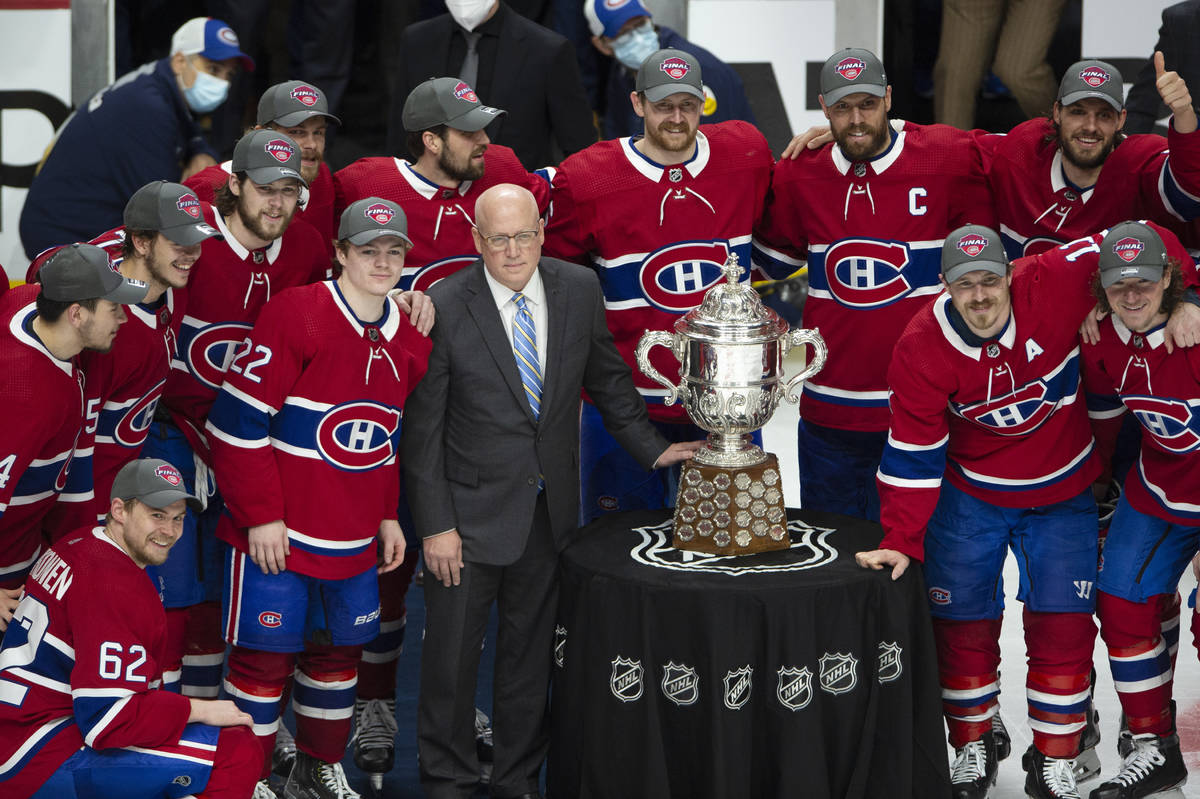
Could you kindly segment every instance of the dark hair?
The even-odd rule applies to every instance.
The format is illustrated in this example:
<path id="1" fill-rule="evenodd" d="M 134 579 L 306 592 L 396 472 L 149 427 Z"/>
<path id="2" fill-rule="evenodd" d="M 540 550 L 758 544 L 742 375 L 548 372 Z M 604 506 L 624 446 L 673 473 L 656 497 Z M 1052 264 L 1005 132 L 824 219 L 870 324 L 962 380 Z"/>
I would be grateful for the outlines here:
<path id="1" fill-rule="evenodd" d="M 122 501 L 127 510 L 140 501 L 135 498 L 130 498 L 128 499 L 122 499 Z M 113 518 L 111 511 L 111 499 L 109 505 L 110 509 L 105 516 L 105 527 L 113 522 Z"/>
<path id="2" fill-rule="evenodd" d="M 1168 256 L 1166 268 L 1170 278 L 1163 295 L 1160 307 L 1160 311 L 1170 316 L 1181 301 L 1184 290 L 1180 261 L 1173 256 Z M 1097 300 L 1101 310 L 1107 313 L 1113 313 L 1105 291 L 1101 283 L 1099 270 L 1093 276 L 1090 284 L 1092 293 Z"/>
<path id="3" fill-rule="evenodd" d="M 415 161 L 423 155 L 425 148 L 423 137 L 424 132 L 428 131 L 434 134 L 444 142 L 448 141 L 448 126 L 444 124 L 440 124 L 421 131 L 412 131 L 407 133 L 406 141 L 406 145 L 412 158 Z"/>
<path id="4" fill-rule="evenodd" d="M 1054 109 L 1058 108 L 1062 109 L 1066 108 L 1057 99 L 1052 103 L 1051 110 L 1047 113 L 1045 118 L 1049 121 L 1053 129 L 1053 133 L 1047 133 L 1042 140 L 1043 144 L 1053 143 L 1057 144 L 1061 136 L 1061 130 L 1060 125 L 1054 118 Z M 1113 143 L 1113 150 L 1128 137 L 1122 129 L 1118 129 L 1114 136 Z"/>
<path id="5" fill-rule="evenodd" d="M 76 301 L 63 301 L 53 300 L 45 296 L 44 291 L 40 291 L 36 299 L 36 315 L 45 322 L 52 324 L 57 322 L 71 305 L 77 304 L 91 312 L 95 313 L 100 298 L 93 298 Z"/>
<path id="6" fill-rule="evenodd" d="M 237 206 L 238 197 L 231 191 L 227 181 L 215 189 L 213 203 L 218 213 L 223 217 L 232 216 Z M 249 178 L 244 170 L 232 174 L 240 184 L 245 184 Z"/>
<path id="7" fill-rule="evenodd" d="M 134 240 L 136 238 L 150 239 L 152 243 L 159 231 L 125 228 L 125 238 L 122 245 L 121 254 L 122 258 L 126 259 L 138 256 Z"/>

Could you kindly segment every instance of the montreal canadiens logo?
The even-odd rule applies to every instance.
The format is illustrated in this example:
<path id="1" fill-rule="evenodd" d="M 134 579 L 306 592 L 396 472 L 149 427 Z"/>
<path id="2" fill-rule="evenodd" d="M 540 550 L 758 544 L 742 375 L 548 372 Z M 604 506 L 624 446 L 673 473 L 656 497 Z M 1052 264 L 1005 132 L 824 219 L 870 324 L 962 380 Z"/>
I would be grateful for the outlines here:
<path id="1" fill-rule="evenodd" d="M 227 26 L 219 29 L 217 33 L 217 37 L 226 44 L 235 47 L 239 47 L 239 39 L 233 30 Z"/>
<path id="2" fill-rule="evenodd" d="M 847 57 L 838 63 L 834 70 L 845 79 L 849 81 L 856 80 L 866 68 L 865 63 L 860 59 L 853 57 Z"/>
<path id="3" fill-rule="evenodd" d="M 224 379 L 226 370 L 238 346 L 242 343 L 250 329 L 250 325 L 239 323 L 226 323 L 207 326 L 202 329 L 191 339 L 186 348 L 187 363 L 192 374 L 208 387 L 214 389 L 219 389 Z"/>
<path id="4" fill-rule="evenodd" d="M 1182 400 L 1136 395 L 1122 396 L 1122 401 L 1136 417 L 1146 432 L 1165 450 L 1176 453 L 1200 452 L 1200 408 Z"/>
<path id="5" fill-rule="evenodd" d="M 472 103 L 478 102 L 478 97 L 469 85 L 464 82 L 459 81 L 453 90 L 453 96 L 458 99 L 465 100 Z"/>
<path id="6" fill-rule="evenodd" d="M 364 210 L 364 215 L 381 225 L 385 225 L 389 223 L 395 215 L 394 211 L 389 207 L 382 203 L 375 203 Z"/>
<path id="7" fill-rule="evenodd" d="M 1015 392 L 990 402 L 976 404 L 953 409 L 964 418 L 987 428 L 1000 435 L 1022 435 L 1035 429 L 1048 419 L 1061 404 L 1061 400 L 1050 400 L 1051 393 L 1045 381 L 1037 380 L 1020 388 Z M 1077 376 L 1078 372 L 1063 368 L 1058 376 L 1064 379 L 1068 372 Z"/>
<path id="8" fill-rule="evenodd" d="M 411 290 L 425 291 L 441 280 L 451 275 L 477 260 L 478 256 L 471 256 L 463 255 L 434 262 L 415 270 L 415 275 L 411 279 Z M 410 277 L 409 267 L 405 266 L 405 277 Z"/>
<path id="9" fill-rule="evenodd" d="M 1124 261 L 1128 263 L 1132 263 L 1144 249 L 1143 243 L 1135 237 L 1126 237 L 1113 244 L 1113 252 Z"/>
<path id="10" fill-rule="evenodd" d="M 951 592 L 946 589 L 938 587 L 932 587 L 928 589 L 929 600 L 934 604 L 941 606 L 949 605 L 951 601 Z"/>
<path id="11" fill-rule="evenodd" d="M 175 487 L 182 485 L 183 479 L 180 473 L 172 466 L 168 464 L 164 464 L 155 468 L 155 475 Z"/>
<path id="12" fill-rule="evenodd" d="M 607 10 L 616 10 L 628 5 L 631 0 L 604 0 L 603 5 Z"/>
<path id="13" fill-rule="evenodd" d="M 639 280 L 643 296 L 652 304 L 666 311 L 682 313 L 697 307 L 701 302 L 707 290 L 723 279 L 722 267 L 729 255 L 729 244 L 724 241 L 686 242 L 668 246 L 649 255 L 640 267 Z"/>
<path id="14" fill-rule="evenodd" d="M 825 252 L 824 277 L 830 292 L 836 301 L 845 306 L 855 308 L 876 307 L 894 302 L 910 294 L 914 288 L 904 272 L 911 262 L 907 244 L 869 239 L 846 239 L 835 243 Z"/>
<path id="15" fill-rule="evenodd" d="M 1111 78 L 1110 74 L 1106 71 L 1098 67 L 1092 66 L 1082 70 L 1079 74 L 1079 78 L 1093 88 L 1097 88 L 1108 82 Z"/>
<path id="16" fill-rule="evenodd" d="M 311 107 L 315 105 L 319 98 L 318 92 L 312 87 L 306 85 L 302 85 L 294 88 L 290 93 L 291 97 L 306 106 Z"/>
<path id="17" fill-rule="evenodd" d="M 260 624 L 265 627 L 272 628 L 278 628 L 282 622 L 282 617 L 279 613 L 271 611 L 264 611 L 259 614 L 258 619 Z"/>
<path id="18" fill-rule="evenodd" d="M 987 246 L 987 239 L 983 236 L 971 234 L 960 239 L 957 245 L 958 249 L 970 257 L 977 257 Z"/>
<path id="19" fill-rule="evenodd" d="M 680 58 L 669 58 L 660 65 L 660 70 L 664 72 L 670 77 L 675 80 L 680 80 L 684 78 L 691 69 L 690 65 L 684 60 Z"/>
<path id="20" fill-rule="evenodd" d="M 139 447 L 144 443 L 148 430 L 152 423 L 154 416 L 165 382 L 161 380 L 133 405 L 126 410 L 117 424 L 113 432 L 113 437 L 118 444 L 127 447 Z"/>
<path id="21" fill-rule="evenodd" d="M 178 210 L 183 211 L 193 218 L 199 218 L 200 214 L 200 205 L 198 200 L 193 194 L 185 194 L 178 199 L 177 204 Z"/>
<path id="22" fill-rule="evenodd" d="M 282 139 L 273 139 L 264 146 L 265 151 L 281 163 L 286 163 L 295 155 L 295 148 L 289 143 Z"/>
<path id="23" fill-rule="evenodd" d="M 402 414 L 396 409 L 370 402 L 360 401 L 336 406 L 325 413 L 317 427 L 316 435 L 317 447 L 323 459 L 335 467 L 348 471 L 366 471 L 382 465 L 395 457 Z"/>

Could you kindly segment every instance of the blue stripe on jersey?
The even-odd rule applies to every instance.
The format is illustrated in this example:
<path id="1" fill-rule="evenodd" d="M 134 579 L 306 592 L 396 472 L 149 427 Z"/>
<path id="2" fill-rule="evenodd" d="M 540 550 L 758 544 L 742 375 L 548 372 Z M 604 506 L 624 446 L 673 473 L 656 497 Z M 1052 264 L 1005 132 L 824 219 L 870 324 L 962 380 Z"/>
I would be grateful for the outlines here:
<path id="1" fill-rule="evenodd" d="M 334 558 L 343 557 L 351 557 L 360 554 L 370 547 L 374 540 L 370 539 L 363 545 L 350 548 L 342 547 L 326 547 L 313 543 L 299 540 L 295 535 L 289 535 L 289 546 L 300 549 L 311 554 Z"/>
<path id="2" fill-rule="evenodd" d="M 220 432 L 244 441 L 265 443 L 270 431 L 270 416 L 230 391 L 222 389 L 209 413 L 208 424 Z"/>
<path id="3" fill-rule="evenodd" d="M 1165 675 L 1170 669 L 1170 657 L 1165 645 L 1161 644 L 1156 648 L 1135 659 L 1117 658 L 1109 658 L 1114 683 L 1128 685 L 1147 682 L 1146 688 L 1165 683 Z M 1145 688 L 1127 688 L 1123 690 L 1145 690 Z"/>
<path id="4" fill-rule="evenodd" d="M 1105 395 L 1090 393 L 1086 393 L 1086 405 L 1089 412 L 1096 412 L 1105 413 L 1117 410 L 1122 409 L 1123 404 L 1119 396 L 1114 394 Z"/>
<path id="5" fill-rule="evenodd" d="M 708 290 L 723 280 L 722 266 L 731 252 L 736 253 L 745 270 L 742 280 L 747 280 L 751 261 L 749 240 L 733 247 L 724 239 L 673 242 L 642 258 L 614 259 L 615 263 L 595 263 L 607 305 L 632 301 L 637 306 L 648 305 L 673 313 L 683 313 L 698 306 Z"/>
<path id="6" fill-rule="evenodd" d="M 1072 703 L 1067 701 L 1057 702 L 1050 702 L 1037 700 L 1030 696 L 1026 696 L 1030 709 L 1035 708 L 1045 713 L 1054 714 L 1068 714 L 1083 713 L 1090 703 L 1089 697 L 1085 694 L 1082 699 Z M 1070 697 L 1062 697 L 1064 701 Z"/>
<path id="7" fill-rule="evenodd" d="M 93 487 L 93 458 L 92 451 L 90 447 L 86 453 L 76 452 L 71 459 L 66 481 L 61 492 L 64 497 L 71 496 L 78 498 L 91 494 Z"/>
<path id="8" fill-rule="evenodd" d="M 826 403 L 852 407 L 869 408 L 888 408 L 888 401 L 886 397 L 875 399 L 868 397 L 845 396 L 840 393 L 835 393 L 820 386 L 810 383 L 806 383 L 803 388 L 804 392 L 811 395 L 815 399 Z"/>
<path id="9" fill-rule="evenodd" d="M 339 710 L 353 707 L 356 690 L 356 680 L 351 680 L 336 682 L 321 682 L 301 673 L 296 675 L 293 691 L 293 699 L 295 704 L 310 708 L 322 710 Z M 348 685 L 342 685 L 347 681 Z"/>
<path id="10" fill-rule="evenodd" d="M 810 289 L 827 292 L 840 304 L 852 308 L 872 308 L 884 306 L 908 297 L 912 292 L 937 286 L 941 272 L 941 242 L 931 242 L 918 246 L 908 242 L 864 238 L 844 238 L 822 248 L 810 247 L 808 260 Z"/>
<path id="11" fill-rule="evenodd" d="M 74 718 L 67 716 L 48 723 L 40 728 L 30 731 L 30 738 L 26 738 L 26 745 L 30 739 L 36 735 L 36 740 L 22 756 L 15 762 L 8 764 L 8 768 L 0 768 L 0 786 L 7 780 L 21 772 L 24 767 L 58 734 L 73 725 Z"/>
<path id="12" fill-rule="evenodd" d="M 1142 466 L 1141 457 L 1135 463 L 1132 471 L 1145 489 L 1147 493 L 1158 507 L 1167 515 L 1190 520 L 1195 520 L 1196 526 L 1200 526 L 1200 511 L 1190 510 L 1183 504 L 1168 504 L 1165 500 L 1165 489 L 1150 483 L 1145 477 Z"/>
<path id="13" fill-rule="evenodd" d="M 18 479 L 13 495 L 8 504 L 11 507 L 36 501 L 40 494 L 57 493 L 62 489 L 56 487 L 60 473 L 72 454 L 69 451 L 51 460 L 42 460 L 28 466 Z M 80 468 L 80 473 L 86 472 L 90 485 L 91 467 L 91 460 L 89 456 L 86 469 Z M 64 479 L 64 487 L 70 478 Z"/>
<path id="14" fill-rule="evenodd" d="M 1186 220 L 1191 220 L 1200 216 L 1200 199 L 1184 191 L 1177 183 L 1170 168 L 1170 160 L 1168 159 L 1162 170 L 1160 187 L 1169 208 Z"/>
<path id="15" fill-rule="evenodd" d="M 890 437 L 883 452 L 879 469 L 882 474 L 903 480 L 919 480 L 940 479 L 945 469 L 948 441 L 932 448 L 908 449 L 894 443 Z"/>
<path id="16" fill-rule="evenodd" d="M 132 695 L 132 691 L 114 689 L 112 696 L 74 696 L 72 704 L 75 718 L 85 739 L 93 733 L 95 727 L 103 721 L 111 723 L 112 718 L 105 720 L 105 716 L 116 703 Z"/>
<path id="17" fill-rule="evenodd" d="M 806 263 L 803 259 L 796 259 L 769 246 L 757 238 L 753 238 L 751 251 L 754 266 L 760 269 L 773 279 L 780 280 L 786 278 Z"/>

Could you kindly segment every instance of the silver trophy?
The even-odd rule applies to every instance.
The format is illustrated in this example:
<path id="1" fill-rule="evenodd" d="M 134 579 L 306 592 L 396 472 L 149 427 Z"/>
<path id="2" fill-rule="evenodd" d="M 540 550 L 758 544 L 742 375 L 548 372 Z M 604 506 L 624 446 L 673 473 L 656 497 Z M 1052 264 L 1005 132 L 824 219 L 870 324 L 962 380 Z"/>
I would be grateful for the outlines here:
<path id="1" fill-rule="evenodd" d="M 788 323 L 763 304 L 756 290 L 739 282 L 743 270 L 732 253 L 723 268 L 727 281 L 708 290 L 701 305 L 675 322 L 675 332 L 645 331 L 635 351 L 640 371 L 670 391 L 663 403 L 668 406 L 680 399 L 693 422 L 710 433 L 707 444 L 694 458 L 702 464 L 738 468 L 763 463 L 767 455 L 750 441 L 750 434 L 768 423 L 782 396 L 794 404 L 800 401 L 795 388 L 822 369 L 828 348 L 817 330 L 789 329 Z M 681 364 L 678 386 L 665 378 L 650 362 L 649 352 L 658 345 L 669 348 Z M 784 359 L 793 346 L 812 345 L 814 352 L 803 370 L 781 386 Z"/>

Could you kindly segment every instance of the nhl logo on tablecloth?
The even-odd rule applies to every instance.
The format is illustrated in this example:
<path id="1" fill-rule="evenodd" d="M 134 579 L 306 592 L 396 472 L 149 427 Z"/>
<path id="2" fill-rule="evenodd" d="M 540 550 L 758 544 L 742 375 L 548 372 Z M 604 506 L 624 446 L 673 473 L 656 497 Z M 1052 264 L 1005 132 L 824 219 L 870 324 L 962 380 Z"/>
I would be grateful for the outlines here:
<path id="1" fill-rule="evenodd" d="M 988 242 L 986 238 L 980 235 L 974 234 L 969 234 L 958 241 L 957 246 L 960 250 L 970 257 L 977 257 L 986 247 Z"/>
<path id="2" fill-rule="evenodd" d="M 857 659 L 847 653 L 826 653 L 819 659 L 820 683 L 823 690 L 834 695 L 846 693 L 854 689 L 857 684 Z"/>
<path id="3" fill-rule="evenodd" d="M 612 673 L 610 679 L 610 688 L 614 696 L 622 702 L 632 702 L 640 699 L 643 693 L 643 668 L 639 660 L 626 658 L 618 655 L 612 662 Z"/>
<path id="4" fill-rule="evenodd" d="M 866 68 L 865 64 L 861 59 L 853 57 L 847 57 L 837 64 L 834 71 L 850 82 L 858 78 Z"/>
<path id="5" fill-rule="evenodd" d="M 392 220 L 395 214 L 391 208 L 382 203 L 376 203 L 369 206 L 364 212 L 366 216 L 381 225 L 386 225 Z"/>
<path id="6" fill-rule="evenodd" d="M 554 662 L 558 668 L 563 668 L 565 664 L 565 648 L 567 640 L 567 632 L 566 628 L 560 625 L 556 625 L 553 652 Z"/>
<path id="7" fill-rule="evenodd" d="M 1103 69 L 1096 66 L 1090 66 L 1079 73 L 1079 78 L 1093 88 L 1098 88 L 1111 79 L 1110 74 Z"/>
<path id="8" fill-rule="evenodd" d="M 193 194 L 183 194 L 177 201 L 177 209 L 186 213 L 193 218 L 199 218 L 200 214 L 200 205 L 198 200 Z"/>
<path id="9" fill-rule="evenodd" d="M 902 649 L 896 642 L 881 642 L 877 645 L 879 650 L 877 679 L 880 684 L 892 682 L 899 678 L 903 669 L 901 658 Z"/>
<path id="10" fill-rule="evenodd" d="M 179 471 L 172 466 L 165 464 L 155 468 L 155 474 L 160 478 L 172 485 L 177 487 L 183 484 L 183 480 Z"/>
<path id="11" fill-rule="evenodd" d="M 670 168 L 668 174 L 669 180 L 674 183 L 682 182 L 682 168 Z"/>
<path id="12" fill-rule="evenodd" d="M 685 706 L 694 704 L 699 698 L 698 685 L 699 679 L 695 669 L 685 664 L 679 664 L 669 661 L 663 668 L 663 675 L 661 685 L 663 695 L 678 706 Z"/>
<path id="13" fill-rule="evenodd" d="M 453 96 L 458 99 L 464 100 L 473 103 L 478 102 L 478 97 L 468 84 L 463 81 L 458 82 L 453 90 Z"/>
<path id="14" fill-rule="evenodd" d="M 737 669 L 728 671 L 724 677 L 724 704 L 728 709 L 737 710 L 743 707 L 750 699 L 752 688 L 752 677 L 753 669 L 747 665 Z"/>
<path id="15" fill-rule="evenodd" d="M 291 144 L 282 139 L 273 139 L 264 146 L 265 151 L 281 163 L 286 163 L 293 157 L 295 150 Z"/>
<path id="16" fill-rule="evenodd" d="M 1113 252 L 1124 261 L 1128 263 L 1132 263 L 1144 249 L 1143 243 L 1138 239 L 1134 237 L 1124 237 L 1113 245 Z"/>
<path id="17" fill-rule="evenodd" d="M 812 698 L 812 671 L 805 667 L 781 667 L 778 671 L 777 698 L 783 706 L 793 711 L 801 710 L 809 704 Z"/>
<path id="18" fill-rule="evenodd" d="M 674 57 L 666 59 L 660 66 L 660 70 L 664 72 L 670 77 L 675 80 L 680 80 L 684 78 L 691 69 L 690 65 L 681 58 Z"/>
<path id="19" fill-rule="evenodd" d="M 315 105 L 319 98 L 318 92 L 310 86 L 305 85 L 301 85 L 294 88 L 290 93 L 291 97 L 306 106 L 311 107 Z"/>

